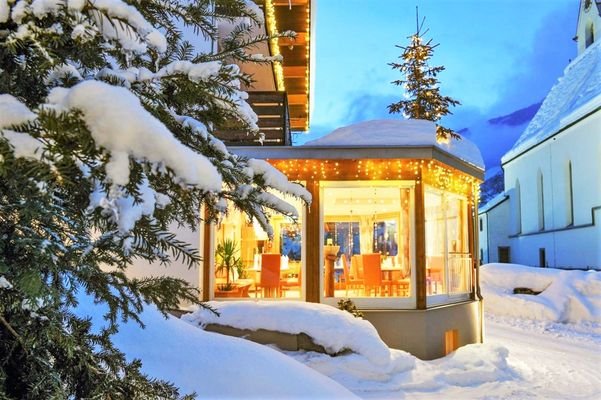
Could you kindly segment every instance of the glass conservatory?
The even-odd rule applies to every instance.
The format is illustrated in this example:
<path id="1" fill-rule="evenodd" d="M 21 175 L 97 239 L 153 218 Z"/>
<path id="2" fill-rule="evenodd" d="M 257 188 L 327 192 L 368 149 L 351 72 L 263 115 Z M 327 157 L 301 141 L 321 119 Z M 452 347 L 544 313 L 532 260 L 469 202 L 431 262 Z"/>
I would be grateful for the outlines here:
<path id="1" fill-rule="evenodd" d="M 440 353 L 465 343 L 478 342 L 481 338 L 475 224 L 479 186 L 484 174 L 479 153 L 470 142 L 444 144 L 436 143 L 433 124 L 426 121 L 373 121 L 335 131 L 321 140 L 304 146 L 260 147 L 237 147 L 230 150 L 242 156 L 264 159 L 281 171 L 292 181 L 302 183 L 313 196 L 310 206 L 291 199 L 301 216 L 296 222 L 281 216 L 273 216 L 274 237 L 270 241 L 254 222 L 235 212 L 230 213 L 221 224 L 206 229 L 211 247 L 205 252 L 212 260 L 203 272 L 204 299 L 294 299 L 336 305 L 341 298 L 351 298 L 379 331 L 382 338 L 395 348 L 410 348 L 428 358 L 429 351 Z M 403 327 L 407 323 L 422 327 L 424 338 L 442 344 L 415 350 L 420 344 L 410 344 L 416 333 L 408 334 Z M 233 271 L 222 267 L 224 243 L 233 243 L 239 263 Z"/>

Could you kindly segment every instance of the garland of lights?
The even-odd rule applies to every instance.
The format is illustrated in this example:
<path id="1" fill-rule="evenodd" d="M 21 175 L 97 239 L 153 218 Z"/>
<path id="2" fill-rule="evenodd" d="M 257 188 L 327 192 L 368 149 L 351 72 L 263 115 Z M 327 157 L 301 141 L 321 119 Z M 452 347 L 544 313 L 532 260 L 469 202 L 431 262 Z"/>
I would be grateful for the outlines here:
<path id="1" fill-rule="evenodd" d="M 271 54 L 274 57 L 281 56 L 278 43 L 278 38 L 275 36 L 279 34 L 277 27 L 275 13 L 275 9 L 272 0 L 265 0 L 266 22 L 266 26 L 270 37 L 269 42 Z M 273 65 L 277 88 L 278 91 L 285 91 L 284 73 L 281 62 L 275 61 Z"/>

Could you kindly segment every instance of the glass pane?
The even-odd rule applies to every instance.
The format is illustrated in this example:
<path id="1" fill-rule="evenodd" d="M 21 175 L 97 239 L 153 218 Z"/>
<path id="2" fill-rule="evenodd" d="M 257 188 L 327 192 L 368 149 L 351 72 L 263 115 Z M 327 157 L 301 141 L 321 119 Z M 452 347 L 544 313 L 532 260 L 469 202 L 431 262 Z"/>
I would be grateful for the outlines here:
<path id="1" fill-rule="evenodd" d="M 434 190 L 426 190 L 425 195 L 425 228 L 426 240 L 426 277 L 427 295 L 433 295 L 446 293 L 445 272 L 445 260 L 446 256 L 445 241 L 445 224 L 444 201 L 442 193 Z"/>
<path id="2" fill-rule="evenodd" d="M 287 298 L 300 299 L 302 284 L 302 225 L 300 221 L 296 223 L 289 218 L 279 215 L 272 217 L 271 224 L 274 229 L 274 238 L 270 241 L 258 224 L 232 207 L 217 229 L 215 240 L 215 276 L 214 297 L 219 298 Z M 302 215 L 304 207 L 299 201 L 287 199 Z"/>
<path id="3" fill-rule="evenodd" d="M 469 252 L 468 231 L 467 201 L 463 198 L 452 196 L 448 196 L 447 203 L 447 238 L 449 277 L 449 293 L 465 293 L 470 291 L 471 285 L 471 256 Z"/>
<path id="4" fill-rule="evenodd" d="M 348 187 L 329 187 L 325 183 L 323 196 L 324 228 L 324 296 L 329 297 L 409 297 L 411 293 L 411 244 L 412 226 L 410 218 L 412 214 L 412 189 L 395 185 L 390 182 L 378 186 L 376 182 L 348 182 Z"/>

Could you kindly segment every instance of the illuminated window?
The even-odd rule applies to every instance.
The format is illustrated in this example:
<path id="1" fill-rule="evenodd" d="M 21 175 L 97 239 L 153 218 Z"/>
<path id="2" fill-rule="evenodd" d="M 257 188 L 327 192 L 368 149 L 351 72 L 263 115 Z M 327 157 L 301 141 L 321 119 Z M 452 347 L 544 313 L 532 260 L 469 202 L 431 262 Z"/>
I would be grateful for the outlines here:
<path id="1" fill-rule="evenodd" d="M 413 223 L 413 183 L 407 184 L 400 181 L 354 181 L 350 182 L 323 182 L 323 241 L 325 258 L 324 297 L 380 297 L 384 298 L 397 297 L 410 297 L 413 284 L 411 274 L 412 269 Z"/>
<path id="2" fill-rule="evenodd" d="M 215 237 L 214 268 L 215 275 L 214 286 L 214 297 L 219 298 L 229 297 L 234 298 L 283 298 L 300 299 L 302 295 L 303 250 L 302 245 L 303 234 L 302 219 L 305 207 L 300 201 L 287 198 L 288 202 L 295 206 L 300 216 L 299 221 L 295 222 L 290 218 L 280 215 L 274 215 L 271 220 L 274 231 L 273 239 L 269 240 L 266 234 L 255 221 L 249 221 L 248 216 L 231 207 L 229 213 L 218 226 Z"/>
<path id="3" fill-rule="evenodd" d="M 426 280 L 428 296 L 441 295 L 449 295 L 469 293 L 471 289 L 471 267 L 472 259 L 469 251 L 467 198 L 431 188 L 427 188 L 425 194 L 426 244 Z"/>

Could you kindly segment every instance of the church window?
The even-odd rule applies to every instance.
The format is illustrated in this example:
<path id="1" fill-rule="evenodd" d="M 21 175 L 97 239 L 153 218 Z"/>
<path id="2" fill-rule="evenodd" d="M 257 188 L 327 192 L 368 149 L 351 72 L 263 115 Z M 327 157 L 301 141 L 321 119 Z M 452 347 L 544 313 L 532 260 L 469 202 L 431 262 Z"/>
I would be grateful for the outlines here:
<path id="1" fill-rule="evenodd" d="M 595 39 L 595 29 L 594 25 L 591 23 L 586 26 L 585 31 L 585 47 L 587 48 L 594 43 Z"/>
<path id="2" fill-rule="evenodd" d="M 521 219 L 521 202 L 520 185 L 519 180 L 516 180 L 515 189 L 514 194 L 515 192 L 515 197 L 514 201 L 515 207 L 515 219 L 516 233 L 519 233 L 518 234 L 522 232 Z"/>
<path id="3" fill-rule="evenodd" d="M 545 229 L 544 212 L 544 182 L 542 173 L 539 169 L 538 173 L 537 186 L 538 210 L 538 227 L 541 231 Z"/>
<path id="4" fill-rule="evenodd" d="M 573 192 L 573 179 L 572 164 L 570 160 L 567 167 L 566 196 L 567 224 L 565 225 L 570 226 L 574 224 L 574 215 Z"/>

